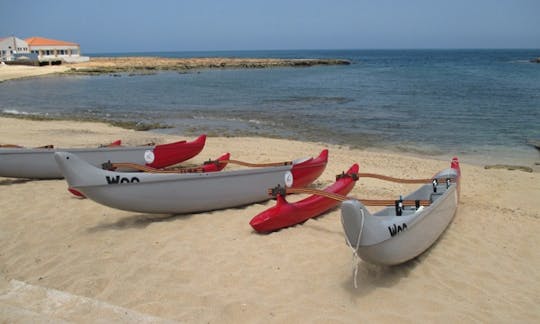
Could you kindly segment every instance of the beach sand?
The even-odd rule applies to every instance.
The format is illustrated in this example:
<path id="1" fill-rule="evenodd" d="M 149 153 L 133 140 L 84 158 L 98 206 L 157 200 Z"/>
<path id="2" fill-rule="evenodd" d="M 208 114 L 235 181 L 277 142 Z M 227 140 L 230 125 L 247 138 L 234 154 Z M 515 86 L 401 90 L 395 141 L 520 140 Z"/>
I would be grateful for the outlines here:
<path id="1" fill-rule="evenodd" d="M 248 224 L 253 216 L 273 205 L 273 201 L 224 210 L 188 215 L 148 215 L 116 210 L 70 195 L 63 180 L 40 181 L 0 178 L 0 322 L 62 321 L 85 322 L 163 322 L 174 321 L 196 323 L 284 323 L 441 322 L 538 323 L 540 319 L 540 235 L 540 173 L 503 170 L 486 170 L 480 166 L 462 164 L 461 200 L 454 220 L 436 244 L 420 257 L 400 266 L 382 267 L 359 262 L 357 289 L 353 287 L 351 251 L 345 243 L 337 209 L 305 223 L 267 235 L 256 234 Z M 189 162 L 197 163 L 229 151 L 235 159 L 256 162 L 280 161 L 316 155 L 324 148 L 330 149 L 329 165 L 315 186 L 323 187 L 333 182 L 334 176 L 358 161 L 362 172 L 381 173 L 396 177 L 427 177 L 450 165 L 448 161 L 371 152 L 324 144 L 262 138 L 220 138 L 210 137 L 202 153 Z M 0 142 L 31 146 L 51 144 L 58 146 L 96 146 L 120 138 L 127 144 L 143 144 L 151 141 L 170 142 L 180 137 L 120 129 L 98 123 L 33 121 L 0 118 Z M 350 195 L 366 198 L 393 198 L 414 189 L 415 185 L 394 184 L 372 179 L 361 179 Z"/>
<path id="2" fill-rule="evenodd" d="M 16 79 L 32 77 L 41 76 L 49 74 L 59 73 L 67 71 L 71 67 L 68 65 L 42 66 L 10 65 L 0 64 L 0 82 L 12 79 Z"/>

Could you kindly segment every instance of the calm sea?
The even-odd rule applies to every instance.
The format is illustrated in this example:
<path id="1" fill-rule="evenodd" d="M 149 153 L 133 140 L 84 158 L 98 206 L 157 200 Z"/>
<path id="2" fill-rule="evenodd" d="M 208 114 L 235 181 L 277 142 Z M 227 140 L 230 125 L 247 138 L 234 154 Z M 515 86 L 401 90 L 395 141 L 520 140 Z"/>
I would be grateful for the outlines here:
<path id="1" fill-rule="evenodd" d="M 352 65 L 294 68 L 203 70 L 185 73 L 165 72 L 152 75 L 130 75 L 70 76 L 17 80 L 0 83 L 0 110 L 4 112 L 27 113 L 108 119 L 122 119 L 145 122 L 159 122 L 175 127 L 159 131 L 189 136 L 205 132 L 211 134 L 269 136 L 341 144 L 353 147 L 403 152 L 443 158 L 456 154 L 466 161 L 481 163 L 506 163 L 515 162 L 532 164 L 540 159 L 540 153 L 527 143 L 531 140 L 540 139 L 540 64 L 530 63 L 529 59 L 540 56 L 540 50 L 312 50 L 304 51 L 177 52 L 102 54 L 92 56 L 135 55 L 173 57 L 264 57 L 291 58 L 341 58 L 350 60 Z"/>

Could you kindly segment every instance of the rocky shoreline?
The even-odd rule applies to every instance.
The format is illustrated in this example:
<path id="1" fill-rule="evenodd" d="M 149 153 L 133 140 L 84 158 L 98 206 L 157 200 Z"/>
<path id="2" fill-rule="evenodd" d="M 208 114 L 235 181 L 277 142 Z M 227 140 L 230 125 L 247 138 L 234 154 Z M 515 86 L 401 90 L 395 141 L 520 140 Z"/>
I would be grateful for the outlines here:
<path id="1" fill-rule="evenodd" d="M 307 67 L 319 65 L 348 65 L 351 61 L 340 59 L 286 59 L 260 58 L 172 58 L 150 57 L 93 57 L 87 62 L 72 64 L 66 73 L 85 74 L 91 74 L 135 72 L 139 73 L 144 72 L 148 73 L 160 71 L 185 71 L 197 69 L 216 69 L 236 68 L 255 69 L 279 67 Z"/>

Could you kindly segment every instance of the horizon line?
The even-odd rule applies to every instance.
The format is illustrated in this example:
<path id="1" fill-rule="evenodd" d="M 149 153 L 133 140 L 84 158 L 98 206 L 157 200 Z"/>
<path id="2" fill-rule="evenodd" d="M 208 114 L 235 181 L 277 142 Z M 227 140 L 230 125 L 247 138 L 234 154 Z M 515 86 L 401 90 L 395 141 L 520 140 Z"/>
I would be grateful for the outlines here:
<path id="1" fill-rule="evenodd" d="M 322 48 L 296 49 L 223 49 L 201 50 L 164 50 L 160 51 L 152 50 L 153 51 L 139 50 L 112 51 L 87 52 L 86 55 L 97 54 L 118 54 L 141 53 L 176 53 L 181 52 L 185 53 L 210 52 L 279 52 L 302 51 L 420 51 L 424 50 L 439 51 L 449 50 L 464 51 L 475 50 L 479 51 L 486 50 L 540 50 L 540 48 L 511 47 L 505 48 L 501 47 L 501 48 L 496 47 L 492 48 L 469 48 L 465 47 L 461 48 L 457 47 L 456 48 L 448 47 L 449 48 L 441 47 L 436 47 L 430 48 L 426 47 L 426 48 L 340 48 L 333 49 L 331 48 L 326 49 Z"/>

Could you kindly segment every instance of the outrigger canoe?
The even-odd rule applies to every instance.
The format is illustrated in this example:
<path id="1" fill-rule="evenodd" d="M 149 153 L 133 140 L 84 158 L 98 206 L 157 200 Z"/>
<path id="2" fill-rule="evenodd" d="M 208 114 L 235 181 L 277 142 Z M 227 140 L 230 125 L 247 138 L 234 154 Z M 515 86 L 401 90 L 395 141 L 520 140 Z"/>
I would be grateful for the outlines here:
<path id="1" fill-rule="evenodd" d="M 461 174 L 458 159 L 453 157 L 450 168 L 441 171 L 434 176 L 431 184 L 422 185 L 419 189 L 396 201 L 393 207 L 388 207 L 372 214 L 367 209 L 363 203 L 357 200 L 345 200 L 341 206 L 341 218 L 347 242 L 352 248 L 354 253 L 365 261 L 376 264 L 387 265 L 396 265 L 412 259 L 419 255 L 431 246 L 445 230 L 453 218 L 456 212 L 459 198 L 459 183 Z"/>
<path id="2" fill-rule="evenodd" d="M 189 159 L 199 154 L 205 145 L 206 135 L 201 135 L 192 142 L 182 141 L 160 145 L 150 145 L 129 147 L 118 145 L 111 145 L 95 148 L 55 148 L 51 146 L 40 148 L 23 148 L 14 146 L 8 147 L 0 147 L 0 177 L 6 177 L 40 179 L 58 179 L 63 177 L 54 158 L 54 153 L 59 151 L 73 153 L 93 165 L 98 166 L 107 161 L 116 162 L 128 162 L 142 164 L 154 168 L 161 168 L 179 163 Z"/>
<path id="3" fill-rule="evenodd" d="M 322 214 L 338 205 L 339 201 L 318 195 L 313 195 L 294 203 L 289 203 L 286 198 L 286 194 L 278 191 L 273 192 L 277 200 L 276 205 L 262 212 L 254 217 L 250 222 L 253 229 L 260 233 L 267 233 L 298 224 Z M 353 164 L 347 172 L 336 176 L 336 182 L 324 189 L 325 192 L 346 195 L 352 190 L 356 182 L 359 169 L 358 164 Z"/>
<path id="4" fill-rule="evenodd" d="M 55 152 L 55 158 L 70 187 L 80 192 L 90 199 L 107 206 L 123 210 L 145 213 L 179 214 L 215 210 L 245 205 L 257 202 L 268 200 L 267 188 L 278 185 L 285 186 L 293 186 L 315 180 L 317 175 L 322 173 L 326 165 L 318 159 L 299 160 L 291 162 L 286 162 L 279 166 L 263 167 L 218 172 L 196 173 L 160 173 L 138 172 L 119 172 L 100 169 L 86 162 L 77 156 L 67 152 Z M 295 180 L 294 174 L 298 175 Z"/>
<path id="5" fill-rule="evenodd" d="M 218 172 L 225 168 L 227 164 L 230 159 L 230 153 L 225 153 L 217 159 L 212 161 L 213 160 L 207 161 L 202 165 L 194 167 L 176 167 L 157 169 L 146 166 L 140 165 L 136 165 L 132 163 L 115 163 L 107 162 L 102 164 L 102 168 L 111 171 L 121 170 L 124 168 L 135 169 L 143 172 L 166 173 L 195 173 Z M 68 191 L 75 196 L 81 198 L 86 198 L 83 194 L 74 188 L 68 187 Z"/>

